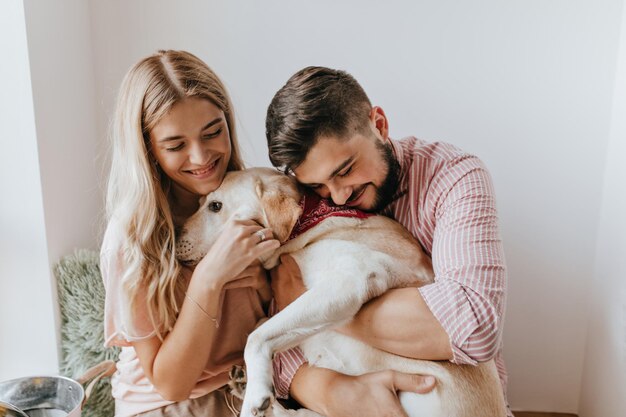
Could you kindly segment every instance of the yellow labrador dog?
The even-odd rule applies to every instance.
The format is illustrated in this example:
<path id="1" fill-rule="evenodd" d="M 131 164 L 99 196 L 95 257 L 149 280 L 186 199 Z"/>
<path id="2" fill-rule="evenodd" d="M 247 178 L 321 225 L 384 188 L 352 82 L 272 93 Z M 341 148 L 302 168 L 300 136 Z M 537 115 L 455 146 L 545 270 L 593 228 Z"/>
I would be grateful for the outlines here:
<path id="1" fill-rule="evenodd" d="M 506 415 L 502 390 L 493 361 L 474 366 L 455 365 L 450 363 L 407 359 L 378 350 L 331 330 L 348 322 L 366 302 L 391 288 L 422 285 L 432 282 L 433 274 L 430 261 L 413 238 L 401 225 L 383 216 L 373 216 L 365 218 L 330 217 L 291 240 L 287 240 L 302 211 L 299 203 L 301 195 L 293 179 L 267 167 L 228 173 L 219 189 L 205 197 L 198 212 L 192 216 L 184 226 L 179 243 L 178 258 L 183 261 L 199 261 L 206 253 L 219 234 L 222 226 L 231 216 L 255 220 L 264 226 L 271 228 L 276 238 L 285 243 L 267 259 L 262 260 L 264 267 L 270 269 L 277 265 L 280 254 L 289 253 L 300 268 L 307 291 L 294 302 L 260 326 L 249 336 L 244 354 L 247 370 L 247 384 L 241 416 L 245 417 L 276 416 L 310 417 L 319 415 L 309 410 L 285 410 L 273 398 L 271 361 L 274 353 L 299 345 L 310 364 L 353 375 L 388 369 L 409 373 L 434 375 L 438 382 L 430 394 L 400 393 L 400 400 L 409 417 L 500 417 Z"/>

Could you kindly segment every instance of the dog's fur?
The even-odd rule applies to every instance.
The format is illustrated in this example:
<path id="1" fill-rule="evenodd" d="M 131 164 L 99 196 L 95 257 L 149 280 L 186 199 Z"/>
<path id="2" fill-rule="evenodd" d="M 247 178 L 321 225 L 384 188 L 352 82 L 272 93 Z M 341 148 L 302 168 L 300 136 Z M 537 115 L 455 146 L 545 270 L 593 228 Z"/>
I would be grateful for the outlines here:
<path id="1" fill-rule="evenodd" d="M 414 239 L 401 225 L 383 216 L 373 216 L 366 219 L 331 217 L 297 237 L 287 242 L 262 262 L 268 270 L 277 265 L 280 254 L 289 253 L 299 265 L 307 291 L 294 302 L 259 327 L 249 336 L 244 355 L 248 377 L 242 417 L 281 415 L 319 416 L 310 410 L 286 411 L 273 398 L 271 361 L 274 353 L 299 344 L 310 364 L 352 375 L 390 369 L 408 373 L 434 375 L 437 381 L 435 389 L 429 394 L 400 393 L 400 400 L 410 417 L 500 417 L 506 415 L 501 385 L 493 361 L 474 366 L 455 365 L 450 363 L 408 359 L 380 351 L 331 330 L 351 320 L 364 303 L 391 288 L 423 285 L 433 281 L 432 264 Z M 232 215 L 254 220 L 272 229 L 276 238 L 284 243 L 301 213 L 299 190 L 292 179 L 271 169 L 255 168 L 228 174 L 219 188 L 204 199 L 198 212 L 188 220 L 181 235 L 178 258 L 185 261 L 198 261 L 207 253 L 226 220 Z M 222 202 L 222 209 L 216 213 L 206 207 L 213 201 Z"/>

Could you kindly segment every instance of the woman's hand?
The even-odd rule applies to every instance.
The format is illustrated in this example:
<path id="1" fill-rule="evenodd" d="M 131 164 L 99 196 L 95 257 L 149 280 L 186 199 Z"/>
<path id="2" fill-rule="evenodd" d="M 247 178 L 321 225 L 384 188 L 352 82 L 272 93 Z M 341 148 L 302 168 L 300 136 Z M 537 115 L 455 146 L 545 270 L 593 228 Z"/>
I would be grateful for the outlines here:
<path id="1" fill-rule="evenodd" d="M 280 247 L 280 242 L 274 238 L 271 229 L 263 227 L 254 221 L 231 218 L 227 222 L 219 236 L 209 251 L 197 266 L 196 270 L 203 271 L 202 275 L 209 277 L 209 287 L 220 288 L 232 281 L 239 279 L 242 272 L 254 261 L 260 257 L 268 254 Z M 261 239 L 261 232 L 265 238 Z"/>
<path id="2" fill-rule="evenodd" d="M 278 248 L 280 244 L 273 236 L 272 232 L 253 221 L 230 219 L 215 243 L 194 270 L 183 266 L 182 275 L 189 280 L 186 297 L 173 329 L 161 341 L 157 336 L 132 343 L 146 375 L 164 398 L 176 401 L 188 398 L 209 360 L 209 355 L 215 343 L 220 343 L 217 339 L 217 328 L 223 290 L 236 288 L 251 287 L 260 292 L 263 290 L 269 293 L 266 274 L 257 259 Z M 263 232 L 265 239 L 260 239 L 259 230 Z"/>

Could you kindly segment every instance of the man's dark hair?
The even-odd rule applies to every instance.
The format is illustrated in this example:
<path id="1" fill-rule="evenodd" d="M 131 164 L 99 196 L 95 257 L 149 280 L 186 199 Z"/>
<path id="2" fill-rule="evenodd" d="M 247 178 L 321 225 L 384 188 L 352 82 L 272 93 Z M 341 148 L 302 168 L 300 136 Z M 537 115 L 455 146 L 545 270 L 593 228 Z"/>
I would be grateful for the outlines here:
<path id="1" fill-rule="evenodd" d="M 344 71 L 312 66 L 303 69 L 294 74 L 276 94 L 269 105 L 266 120 L 266 135 L 268 143 L 269 158 L 272 164 L 288 172 L 298 167 L 305 159 L 310 150 L 321 136 L 331 136 L 342 139 L 351 137 L 356 133 L 367 133 L 371 103 L 363 89 L 351 75 Z"/>

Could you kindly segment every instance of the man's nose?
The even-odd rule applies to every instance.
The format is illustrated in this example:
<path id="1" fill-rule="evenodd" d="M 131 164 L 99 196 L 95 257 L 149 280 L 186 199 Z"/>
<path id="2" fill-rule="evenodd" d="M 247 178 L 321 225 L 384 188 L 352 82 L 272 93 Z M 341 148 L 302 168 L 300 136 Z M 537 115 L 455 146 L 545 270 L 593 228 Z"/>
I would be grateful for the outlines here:
<path id="1" fill-rule="evenodd" d="M 336 205 L 344 205 L 352 194 L 352 188 L 347 186 L 343 186 L 335 184 L 328 186 L 330 192 L 331 198 Z"/>

